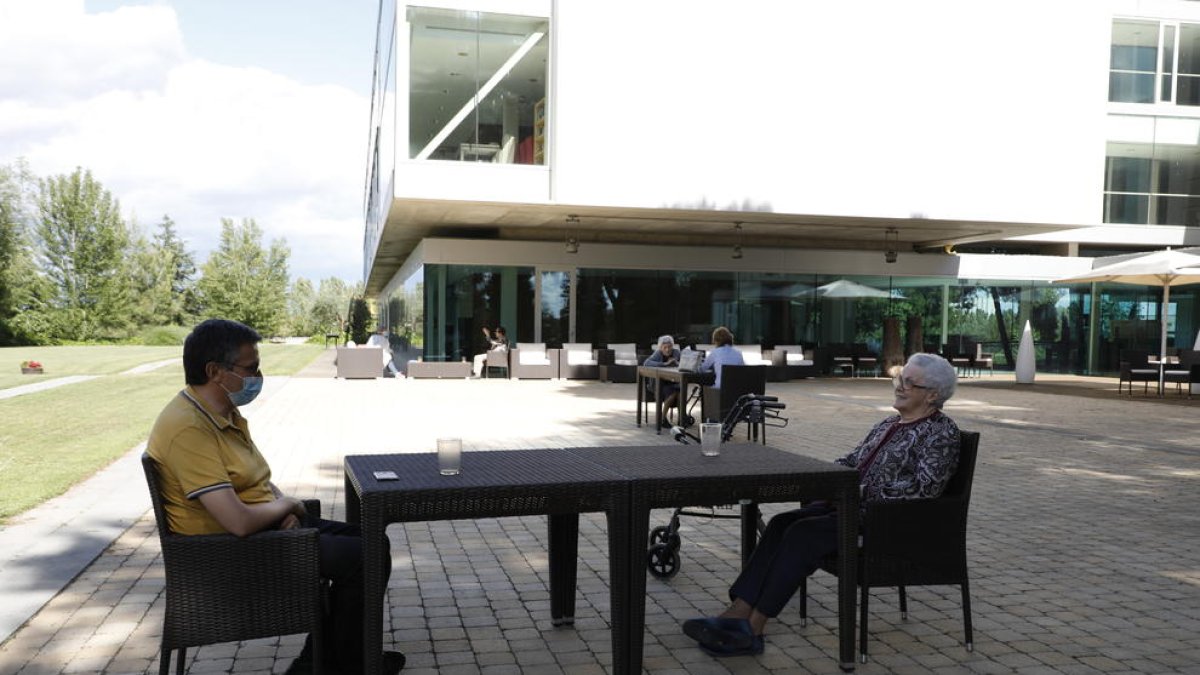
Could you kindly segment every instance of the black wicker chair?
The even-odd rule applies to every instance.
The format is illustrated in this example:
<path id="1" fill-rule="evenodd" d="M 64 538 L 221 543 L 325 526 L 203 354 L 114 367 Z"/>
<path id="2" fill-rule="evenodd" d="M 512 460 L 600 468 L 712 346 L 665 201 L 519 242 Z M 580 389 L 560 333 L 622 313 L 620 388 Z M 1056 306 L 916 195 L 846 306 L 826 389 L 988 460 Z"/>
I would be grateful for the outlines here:
<path id="1" fill-rule="evenodd" d="M 901 617 L 907 619 L 906 586 L 931 585 L 961 585 L 965 645 L 968 651 L 973 651 L 973 641 L 966 548 L 966 525 L 979 439 L 979 433 L 962 431 L 958 469 L 941 496 L 935 499 L 871 503 L 867 505 L 862 523 L 863 533 L 859 559 L 860 615 L 860 661 L 867 662 L 868 608 L 869 588 L 898 586 Z M 800 584 L 800 610 L 802 625 L 807 621 L 807 579 Z M 836 556 L 831 556 L 822 563 L 822 569 L 836 575 Z"/>
<path id="2" fill-rule="evenodd" d="M 142 460 L 160 538 L 166 581 L 166 607 L 160 651 L 160 675 L 168 675 L 172 650 L 178 650 L 176 673 L 184 674 L 187 647 L 298 633 L 312 633 L 314 672 L 320 673 L 323 581 L 318 574 L 318 531 L 314 528 L 268 531 L 242 538 L 231 535 L 180 535 L 170 532 L 160 493 L 158 467 L 149 454 L 143 454 Z M 308 500 L 303 503 L 310 514 L 320 517 L 320 501 Z"/>
<path id="3" fill-rule="evenodd" d="M 1130 397 L 1132 395 L 1134 382 L 1144 382 L 1144 393 L 1148 393 L 1148 385 L 1153 381 L 1157 385 L 1159 373 L 1157 367 L 1151 367 L 1148 361 L 1149 357 L 1148 352 L 1140 350 L 1124 350 L 1120 352 L 1119 394 L 1123 389 L 1123 385 L 1128 381 Z"/>
<path id="4" fill-rule="evenodd" d="M 1164 372 L 1164 384 L 1176 383 L 1177 394 L 1183 395 L 1183 387 L 1186 387 L 1187 398 L 1192 399 L 1192 384 L 1200 384 L 1200 351 L 1196 350 L 1183 349 L 1179 351 L 1179 363 L 1167 366 Z"/>
<path id="5" fill-rule="evenodd" d="M 725 420 L 739 398 L 747 394 L 765 394 L 768 366 L 722 365 L 721 388 L 705 386 L 702 391 L 704 411 L 708 418 L 714 421 Z M 760 424 L 751 424 L 747 423 L 747 437 L 757 440 L 761 429 L 765 439 L 765 431 Z"/>

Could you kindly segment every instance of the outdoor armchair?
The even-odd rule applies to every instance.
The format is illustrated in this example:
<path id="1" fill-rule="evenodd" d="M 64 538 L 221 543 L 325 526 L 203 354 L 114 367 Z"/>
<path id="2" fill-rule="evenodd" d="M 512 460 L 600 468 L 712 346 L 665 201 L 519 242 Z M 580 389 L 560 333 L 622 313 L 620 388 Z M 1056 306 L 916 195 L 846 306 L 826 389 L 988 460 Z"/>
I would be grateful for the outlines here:
<path id="1" fill-rule="evenodd" d="M 547 350 L 544 343 L 518 343 L 509 356 L 510 371 L 512 379 L 553 379 L 558 376 L 559 350 Z"/>
<path id="2" fill-rule="evenodd" d="M 934 499 L 875 502 L 866 505 L 863 516 L 858 579 L 860 590 L 860 661 L 866 663 L 867 655 L 869 588 L 898 587 L 901 619 L 907 619 L 907 586 L 959 585 L 961 590 L 965 646 L 970 652 L 973 648 L 966 542 L 967 520 L 979 439 L 979 433 L 962 431 L 958 467 L 942 495 Z M 802 625 L 807 621 L 807 579 L 800 584 L 800 609 Z M 821 565 L 822 569 L 836 575 L 836 556 L 829 556 Z"/>
<path id="3" fill-rule="evenodd" d="M 1175 383 L 1178 393 L 1182 394 L 1182 388 L 1186 388 L 1188 399 L 1192 397 L 1192 384 L 1200 384 L 1200 351 L 1185 349 L 1179 351 L 1179 364 L 1170 364 L 1164 372 L 1164 383 Z"/>
<path id="4" fill-rule="evenodd" d="M 166 583 L 166 603 L 160 649 L 160 675 L 168 675 L 171 652 L 178 649 L 177 672 L 183 674 L 187 647 L 299 633 L 312 633 L 314 673 L 321 663 L 322 595 L 325 583 L 319 575 L 318 531 L 314 528 L 267 531 L 241 538 L 230 534 L 210 535 L 178 535 L 170 531 L 160 491 L 158 465 L 144 452 L 142 461 L 160 539 Z M 320 517 L 320 501 L 304 501 L 309 514 Z"/>
<path id="5" fill-rule="evenodd" d="M 861 375 L 862 371 L 870 371 L 875 375 L 879 375 L 879 357 L 864 343 L 856 343 L 852 345 L 852 356 L 853 356 L 857 374 Z"/>
<path id="6" fill-rule="evenodd" d="M 1148 393 L 1149 383 L 1158 381 L 1158 369 L 1149 365 L 1149 352 L 1141 350 L 1122 350 L 1120 354 L 1118 391 L 1121 392 L 1124 384 L 1128 381 L 1130 397 L 1132 395 L 1134 381 L 1144 383 L 1144 393 Z"/>
<path id="7" fill-rule="evenodd" d="M 767 375 L 767 366 L 732 365 L 724 365 L 721 371 L 721 387 L 705 386 L 702 392 L 705 415 L 712 421 L 723 421 L 732 409 L 736 401 L 745 394 L 765 394 Z M 752 435 L 757 439 L 757 426 L 748 424 L 747 429 L 748 438 Z"/>
<path id="8" fill-rule="evenodd" d="M 510 377 L 510 353 L 506 346 L 504 349 L 490 349 L 486 354 L 482 375 L 489 378 L 491 369 L 503 370 L 503 374 L 505 378 Z"/>
<path id="9" fill-rule="evenodd" d="M 559 354 L 559 377 L 563 379 L 596 379 L 598 375 L 599 365 L 596 351 L 593 350 L 590 343 L 565 343 Z"/>
<path id="10" fill-rule="evenodd" d="M 601 379 L 609 382 L 630 383 L 634 382 L 636 378 L 637 367 L 641 362 L 634 343 L 611 343 L 604 349 L 597 350 L 596 355 Z"/>
<path id="11" fill-rule="evenodd" d="M 773 363 L 778 364 L 779 357 L 782 356 L 782 364 L 785 369 L 786 379 L 797 379 L 817 376 L 818 371 L 812 350 L 805 351 L 802 345 L 776 345 L 771 355 Z"/>

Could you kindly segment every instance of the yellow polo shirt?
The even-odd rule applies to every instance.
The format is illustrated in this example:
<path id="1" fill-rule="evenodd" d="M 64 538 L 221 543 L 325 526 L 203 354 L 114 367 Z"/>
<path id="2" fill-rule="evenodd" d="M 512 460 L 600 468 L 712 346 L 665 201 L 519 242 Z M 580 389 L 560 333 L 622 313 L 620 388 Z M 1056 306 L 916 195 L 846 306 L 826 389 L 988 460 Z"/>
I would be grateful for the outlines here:
<path id="1" fill-rule="evenodd" d="M 247 421 L 236 410 L 227 418 L 211 410 L 190 386 L 178 394 L 161 412 L 150 434 L 146 452 L 158 463 L 163 502 L 172 533 L 187 535 L 225 533 L 224 529 L 208 512 L 197 497 L 214 490 L 232 488 L 243 503 L 264 503 L 276 499 L 269 486 L 270 468 L 251 438 Z"/>

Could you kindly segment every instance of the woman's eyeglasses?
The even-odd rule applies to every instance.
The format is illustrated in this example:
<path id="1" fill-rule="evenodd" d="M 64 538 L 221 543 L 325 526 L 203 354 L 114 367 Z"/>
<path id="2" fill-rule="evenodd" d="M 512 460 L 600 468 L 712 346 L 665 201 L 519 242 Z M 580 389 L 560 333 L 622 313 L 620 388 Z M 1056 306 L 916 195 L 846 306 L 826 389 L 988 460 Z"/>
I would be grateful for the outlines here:
<path id="1" fill-rule="evenodd" d="M 915 383 L 910 379 L 899 376 L 893 377 L 893 384 L 894 388 L 904 390 L 910 390 L 915 388 L 920 389 L 930 389 L 927 386 Z"/>

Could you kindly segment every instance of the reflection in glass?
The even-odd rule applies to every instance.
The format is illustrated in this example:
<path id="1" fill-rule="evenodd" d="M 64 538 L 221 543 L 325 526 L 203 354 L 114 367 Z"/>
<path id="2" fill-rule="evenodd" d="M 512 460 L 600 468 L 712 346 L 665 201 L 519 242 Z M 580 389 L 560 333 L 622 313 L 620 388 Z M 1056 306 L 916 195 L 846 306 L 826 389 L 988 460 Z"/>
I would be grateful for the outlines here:
<path id="1" fill-rule="evenodd" d="M 460 361 L 487 350 L 482 330 L 504 325 L 510 342 L 529 341 L 533 339 L 533 268 L 455 265 L 425 265 L 425 281 L 424 290 L 426 311 L 424 359 L 431 361 Z"/>
<path id="2" fill-rule="evenodd" d="M 541 340 L 548 348 L 560 348 L 563 343 L 572 342 L 569 331 L 570 323 L 570 271 L 542 271 L 541 276 L 540 316 L 541 322 Z"/>
<path id="3" fill-rule="evenodd" d="M 548 22 L 541 18 L 456 10 L 412 7 L 407 12 L 411 32 L 409 157 L 423 159 L 529 164 L 541 163 L 545 153 L 545 109 L 548 50 Z"/>

